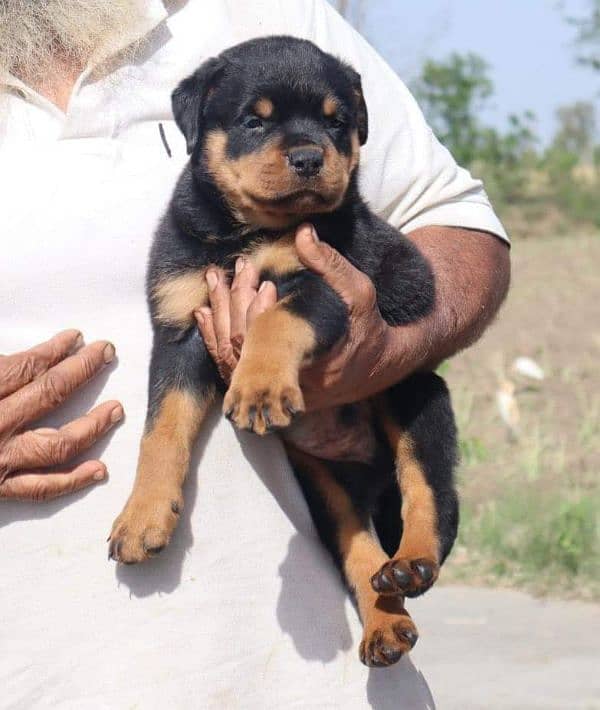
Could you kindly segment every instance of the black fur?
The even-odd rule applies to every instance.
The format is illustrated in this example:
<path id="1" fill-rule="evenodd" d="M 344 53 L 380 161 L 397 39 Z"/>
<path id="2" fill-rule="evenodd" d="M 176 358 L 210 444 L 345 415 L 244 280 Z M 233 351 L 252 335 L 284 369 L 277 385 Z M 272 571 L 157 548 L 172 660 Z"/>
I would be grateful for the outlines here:
<path id="1" fill-rule="evenodd" d="M 386 394 L 389 412 L 402 429 L 408 432 L 414 444 L 415 452 L 435 497 L 438 519 L 438 531 L 440 546 L 440 561 L 444 562 L 451 549 L 458 529 L 458 501 L 452 478 L 452 472 L 457 462 L 457 444 L 456 429 L 448 389 L 443 379 L 434 373 L 417 373 L 391 388 Z"/>
<path id="2" fill-rule="evenodd" d="M 148 274 L 149 293 L 162 279 L 214 263 L 231 271 L 235 256 L 249 244 L 277 240 L 300 222 L 311 221 L 321 240 L 330 244 L 374 282 L 380 311 L 390 326 L 412 323 L 432 311 L 436 293 L 430 267 L 413 243 L 371 212 L 359 193 L 357 169 L 352 174 L 342 202 L 331 212 L 299 213 L 285 228 L 274 229 L 244 222 L 229 205 L 211 173 L 205 151 L 205 136 L 217 129 L 227 135 L 227 159 L 234 161 L 257 150 L 276 137 L 285 148 L 299 144 L 332 145 L 341 156 L 351 156 L 353 132 L 363 144 L 368 134 L 367 112 L 358 73 L 308 42 L 282 36 L 246 42 L 205 63 L 173 92 L 173 112 L 186 140 L 191 159 L 178 182 L 169 209 L 161 223 L 152 248 Z M 456 535 L 458 511 L 452 476 L 456 455 L 455 427 L 448 392 L 440 377 L 427 373 L 414 375 L 385 393 L 385 406 L 398 425 L 412 437 L 416 453 L 436 498 L 441 561 L 447 556 Z M 225 389 L 194 326 L 181 331 L 159 324 L 153 299 L 149 299 L 155 332 L 150 381 L 149 426 L 165 391 L 170 387 L 187 388 L 198 396 L 215 385 Z M 326 462 L 333 476 L 352 498 L 360 518 L 373 518 L 383 546 L 391 555 L 402 535 L 401 504 L 391 453 L 379 430 L 379 452 L 369 464 Z M 346 306 L 327 284 L 308 270 L 281 274 L 265 271 L 260 278 L 275 281 L 279 297 L 289 296 L 286 308 L 310 322 L 317 336 L 317 353 L 327 350 L 345 334 L 349 322 Z M 297 472 L 322 540 L 337 558 L 336 525 L 326 505 L 302 471 Z M 266 94 L 275 104 L 278 116 L 257 126 L 251 114 L 251 104 Z M 335 96 L 339 111 L 334 119 L 320 114 L 325 96 Z M 341 416 L 353 418 L 351 408 Z"/>

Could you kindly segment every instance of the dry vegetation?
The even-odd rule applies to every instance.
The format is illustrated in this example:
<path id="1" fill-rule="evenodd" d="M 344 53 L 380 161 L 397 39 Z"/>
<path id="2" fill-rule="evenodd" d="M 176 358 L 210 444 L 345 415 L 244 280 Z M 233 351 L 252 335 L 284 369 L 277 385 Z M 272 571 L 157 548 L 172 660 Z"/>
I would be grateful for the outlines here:
<path id="1" fill-rule="evenodd" d="M 536 592 L 569 597 L 600 598 L 600 281 L 600 236 L 582 236 L 521 240 L 513 245 L 513 282 L 509 298 L 498 319 L 481 342 L 442 367 L 451 387 L 460 430 L 462 461 L 459 476 L 463 513 L 459 538 L 442 579 L 524 586 Z M 516 385 L 515 396 L 520 415 L 517 436 L 511 435 L 499 414 L 496 395 L 500 382 L 508 380 Z M 515 374 L 510 367 L 517 356 L 529 356 L 542 366 L 546 377 L 541 383 Z"/>

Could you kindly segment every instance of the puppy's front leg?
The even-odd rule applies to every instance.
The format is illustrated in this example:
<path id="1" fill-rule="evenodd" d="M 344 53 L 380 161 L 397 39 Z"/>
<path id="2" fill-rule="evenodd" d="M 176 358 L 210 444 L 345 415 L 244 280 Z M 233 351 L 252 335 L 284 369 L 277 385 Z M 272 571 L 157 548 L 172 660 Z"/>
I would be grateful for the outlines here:
<path id="1" fill-rule="evenodd" d="M 326 283 L 308 271 L 295 275 L 294 291 L 280 300 L 276 306 L 258 316 L 248 331 L 242 350 L 240 360 L 233 374 L 230 386 L 224 400 L 223 411 L 239 428 L 252 430 L 261 435 L 273 429 L 288 426 L 296 413 L 304 412 L 304 401 L 299 385 L 300 368 L 315 355 L 331 347 L 344 333 L 347 325 L 347 311 L 342 301 Z"/>
<path id="2" fill-rule="evenodd" d="M 124 509 L 114 522 L 110 536 L 109 557 L 119 562 L 130 564 L 142 561 L 160 552 L 169 542 L 183 508 L 182 486 L 188 470 L 191 451 L 200 426 L 215 396 L 213 367 L 200 336 L 195 329 L 182 340 L 173 342 L 160 331 L 156 332 L 150 371 L 150 386 L 149 407 L 145 432 L 141 442 L 137 471 L 133 489 Z"/>

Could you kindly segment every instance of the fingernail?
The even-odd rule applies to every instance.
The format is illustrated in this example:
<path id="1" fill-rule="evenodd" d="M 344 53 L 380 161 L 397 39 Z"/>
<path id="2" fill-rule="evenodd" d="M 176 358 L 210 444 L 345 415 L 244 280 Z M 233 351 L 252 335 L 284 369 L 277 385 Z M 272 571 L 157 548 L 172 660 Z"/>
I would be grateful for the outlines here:
<path id="1" fill-rule="evenodd" d="M 205 321 L 204 316 L 200 310 L 194 310 L 194 315 L 197 321 L 200 325 L 204 325 Z"/>
<path id="2" fill-rule="evenodd" d="M 273 283 L 269 281 L 263 281 L 260 286 L 258 292 L 259 293 L 263 292 L 266 288 L 269 283 Z"/>
<path id="3" fill-rule="evenodd" d="M 105 348 L 103 354 L 104 362 L 107 364 L 111 362 L 114 359 L 115 355 L 115 349 L 113 345 L 109 343 Z"/>
<path id="4" fill-rule="evenodd" d="M 320 240 L 319 239 L 316 231 L 313 225 L 310 226 L 311 236 L 315 244 L 318 244 Z"/>
<path id="5" fill-rule="evenodd" d="M 84 340 L 83 336 L 80 332 L 73 346 L 75 350 L 78 349 L 84 345 Z"/>
<path id="6" fill-rule="evenodd" d="M 218 283 L 218 279 L 217 274 L 213 271 L 206 271 L 206 280 L 210 291 L 214 291 Z"/>
<path id="7" fill-rule="evenodd" d="M 242 271 L 245 265 L 245 260 L 243 257 L 239 257 L 236 261 L 235 266 L 235 273 L 238 274 Z"/>
<path id="8" fill-rule="evenodd" d="M 93 473 L 93 480 L 98 481 L 100 481 L 104 479 L 106 475 L 106 471 L 103 469 L 99 469 Z"/>
<path id="9" fill-rule="evenodd" d="M 122 407 L 118 406 L 112 411 L 111 416 L 111 421 L 112 423 L 116 423 L 122 419 L 124 415 L 124 411 L 123 411 Z"/>

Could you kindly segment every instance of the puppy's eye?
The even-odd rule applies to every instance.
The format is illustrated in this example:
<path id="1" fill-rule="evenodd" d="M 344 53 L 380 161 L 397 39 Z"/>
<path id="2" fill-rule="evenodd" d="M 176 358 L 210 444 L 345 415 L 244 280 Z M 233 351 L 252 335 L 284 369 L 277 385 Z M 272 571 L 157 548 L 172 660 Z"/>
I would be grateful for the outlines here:
<path id="1" fill-rule="evenodd" d="M 327 117 L 327 123 L 328 127 L 337 130 L 344 128 L 346 124 L 343 119 L 338 116 Z"/>
<path id="2" fill-rule="evenodd" d="M 263 122 L 260 118 L 253 114 L 252 114 L 245 117 L 243 121 L 244 127 L 253 130 L 258 129 L 263 127 Z"/>

